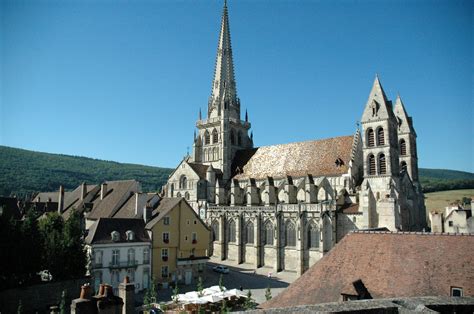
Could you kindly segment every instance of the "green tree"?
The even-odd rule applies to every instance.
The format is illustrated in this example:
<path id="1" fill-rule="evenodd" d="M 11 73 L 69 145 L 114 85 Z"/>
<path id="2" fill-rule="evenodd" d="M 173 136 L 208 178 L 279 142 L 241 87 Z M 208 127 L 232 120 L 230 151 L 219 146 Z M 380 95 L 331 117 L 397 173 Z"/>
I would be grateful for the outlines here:
<path id="1" fill-rule="evenodd" d="M 82 215 L 79 211 L 73 210 L 71 215 L 64 225 L 63 232 L 63 245 L 65 274 L 70 278 L 75 278 L 83 276 L 86 271 L 87 255 L 84 246 L 83 236 Z"/>
<path id="2" fill-rule="evenodd" d="M 65 264 L 65 252 L 63 242 L 63 234 L 64 222 L 61 216 L 56 212 L 49 212 L 45 217 L 40 220 L 39 227 L 43 242 L 42 249 L 43 249 L 42 258 L 42 269 L 48 269 L 53 276 L 53 279 L 61 279 L 66 276 L 65 269 L 67 267 Z"/>
<path id="3" fill-rule="evenodd" d="M 244 305 L 243 305 L 245 310 L 250 310 L 255 308 L 255 303 L 252 297 L 252 294 L 250 289 L 249 289 L 247 294 L 247 298 L 245 300 Z"/>
<path id="4" fill-rule="evenodd" d="M 147 289 L 144 298 L 144 306 L 147 308 L 145 309 L 150 309 L 155 302 L 156 304 L 157 300 L 156 281 L 154 277 L 152 279 L 150 288 Z"/>
<path id="5" fill-rule="evenodd" d="M 177 283 L 176 282 L 175 287 L 173 290 L 173 299 L 175 303 L 178 303 L 179 302 L 178 298 L 179 292 L 179 288 Z"/>
<path id="6" fill-rule="evenodd" d="M 197 289 L 199 297 L 202 297 L 203 296 L 203 292 L 204 288 L 202 278 L 200 277 L 198 278 Z"/>
<path id="7" fill-rule="evenodd" d="M 17 310 L 17 314 L 21 314 L 24 313 L 22 302 L 22 300 L 20 299 Z"/>
<path id="8" fill-rule="evenodd" d="M 225 297 L 222 301 L 221 309 L 221 313 L 228 313 L 230 310 L 227 305 L 227 303 Z"/>
<path id="9" fill-rule="evenodd" d="M 61 299 L 59 307 L 59 313 L 61 314 L 65 314 L 67 313 L 66 306 L 66 292 L 67 291 L 63 290 L 61 295 Z"/>
<path id="10" fill-rule="evenodd" d="M 221 292 L 224 291 L 223 280 L 223 276 L 224 275 L 220 274 L 219 281 L 219 287 Z"/>
<path id="11" fill-rule="evenodd" d="M 270 286 L 267 286 L 265 293 L 265 298 L 267 301 L 272 299 L 271 289 Z"/>

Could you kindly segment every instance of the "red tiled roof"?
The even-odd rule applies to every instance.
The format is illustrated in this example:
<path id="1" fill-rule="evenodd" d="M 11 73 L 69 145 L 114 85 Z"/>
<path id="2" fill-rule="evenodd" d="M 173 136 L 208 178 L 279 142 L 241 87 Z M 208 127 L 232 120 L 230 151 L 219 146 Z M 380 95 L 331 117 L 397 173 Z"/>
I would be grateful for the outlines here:
<path id="1" fill-rule="evenodd" d="M 350 285 L 360 279 L 373 298 L 407 297 L 424 296 L 449 296 L 451 287 L 462 287 L 465 296 L 474 296 L 474 235 L 415 233 L 367 232 L 355 232 L 347 235 L 332 250 L 285 290 L 277 296 L 269 301 L 262 304 L 261 308 L 272 308 L 287 307 L 341 301 L 341 294 Z"/>
<path id="2" fill-rule="evenodd" d="M 278 145 L 261 147 L 254 149 L 237 151 L 233 161 L 232 169 L 236 179 L 244 179 L 248 178 L 263 179 L 267 177 L 282 178 L 286 176 L 303 176 L 310 174 L 314 176 L 333 175 L 339 175 L 347 173 L 353 145 L 354 136 L 351 135 L 320 140 L 293 143 Z"/>
<path id="3" fill-rule="evenodd" d="M 359 204 L 357 203 L 347 203 L 349 204 L 345 204 L 341 207 L 341 211 L 345 214 L 355 214 L 359 213 Z"/>

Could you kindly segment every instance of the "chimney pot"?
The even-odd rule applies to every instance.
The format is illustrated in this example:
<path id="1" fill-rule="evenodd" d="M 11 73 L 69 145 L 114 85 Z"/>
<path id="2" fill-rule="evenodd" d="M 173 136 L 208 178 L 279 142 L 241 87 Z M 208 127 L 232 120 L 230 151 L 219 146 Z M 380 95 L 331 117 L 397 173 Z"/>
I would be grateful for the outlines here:
<path id="1" fill-rule="evenodd" d="M 101 200 L 104 199 L 108 191 L 107 190 L 107 183 L 103 183 L 101 186 L 101 192 L 100 196 Z"/>
<path id="2" fill-rule="evenodd" d="M 87 186 L 85 182 L 84 181 L 81 185 L 81 200 L 85 200 L 84 199 L 87 193 Z"/>
<path id="3" fill-rule="evenodd" d="M 58 213 L 61 214 L 63 212 L 64 208 L 64 187 L 61 185 L 60 184 L 59 190 L 58 207 Z"/>
<path id="4" fill-rule="evenodd" d="M 100 284 L 99 287 L 98 295 L 101 296 L 103 296 L 105 291 L 105 284 Z"/>
<path id="5" fill-rule="evenodd" d="M 81 287 L 80 299 L 90 299 L 91 295 L 91 289 L 90 285 L 86 284 L 82 286 Z"/>
<path id="6" fill-rule="evenodd" d="M 106 284 L 104 288 L 104 295 L 103 295 L 105 298 L 109 298 L 114 296 L 113 291 L 113 290 L 112 286 Z"/>
<path id="7" fill-rule="evenodd" d="M 123 283 L 127 284 L 131 282 L 130 281 L 129 276 L 125 276 Z"/>

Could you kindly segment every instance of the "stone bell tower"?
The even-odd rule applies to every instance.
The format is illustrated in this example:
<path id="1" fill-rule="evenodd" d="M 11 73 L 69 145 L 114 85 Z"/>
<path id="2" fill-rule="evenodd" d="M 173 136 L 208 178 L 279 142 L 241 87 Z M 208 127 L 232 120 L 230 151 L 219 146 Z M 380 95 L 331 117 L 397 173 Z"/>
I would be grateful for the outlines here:
<path id="1" fill-rule="evenodd" d="M 241 111 L 240 100 L 237 96 L 237 92 L 234 71 L 227 2 L 224 2 L 215 66 L 214 77 L 212 84 L 211 93 L 208 103 L 207 118 L 202 119 L 201 110 L 199 113 L 199 118 L 196 124 L 198 131 L 194 138 L 193 153 L 191 157 L 191 161 L 207 165 L 212 165 L 213 168 L 221 170 L 223 174 L 223 180 L 226 181 L 231 178 L 231 168 L 232 160 L 237 150 L 253 147 L 253 142 L 251 137 L 247 134 L 251 126 L 249 122 L 247 112 L 245 115 L 245 121 L 241 121 Z"/>
<path id="2" fill-rule="evenodd" d="M 401 220 L 398 199 L 399 175 L 399 159 L 398 144 L 397 121 L 392 108 L 392 103 L 387 98 L 378 77 L 376 77 L 371 91 L 361 120 L 362 130 L 364 180 L 361 187 L 361 203 L 364 215 L 364 227 L 369 228 L 386 227 L 391 230 L 395 230 L 400 227 Z"/>

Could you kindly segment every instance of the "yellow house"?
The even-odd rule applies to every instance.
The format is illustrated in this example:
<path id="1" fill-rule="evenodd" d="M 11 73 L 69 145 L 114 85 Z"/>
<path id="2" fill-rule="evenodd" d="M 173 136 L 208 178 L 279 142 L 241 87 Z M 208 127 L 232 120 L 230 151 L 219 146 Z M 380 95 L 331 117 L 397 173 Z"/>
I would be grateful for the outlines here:
<path id="1" fill-rule="evenodd" d="M 203 270 L 208 259 L 209 250 L 211 241 L 210 234 L 210 230 L 207 226 L 194 211 L 184 198 L 163 198 L 160 202 L 159 206 L 153 211 L 152 218 L 147 222 L 146 227 L 152 240 L 152 275 L 158 283 L 162 283 L 165 288 L 169 283 L 177 281 L 187 284 L 191 284 L 193 280 L 199 276 L 198 273 Z"/>

